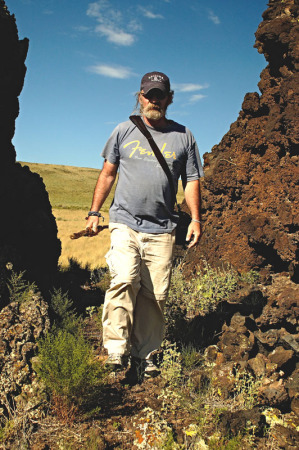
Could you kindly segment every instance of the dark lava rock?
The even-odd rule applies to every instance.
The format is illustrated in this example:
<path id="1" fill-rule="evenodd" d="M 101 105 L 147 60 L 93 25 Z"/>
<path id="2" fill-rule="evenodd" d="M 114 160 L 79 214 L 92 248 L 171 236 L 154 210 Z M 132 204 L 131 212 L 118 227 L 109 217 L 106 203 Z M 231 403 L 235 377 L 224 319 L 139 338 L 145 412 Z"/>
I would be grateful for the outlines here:
<path id="1" fill-rule="evenodd" d="M 279 380 L 271 382 L 268 384 L 264 384 L 260 389 L 260 396 L 263 400 L 262 404 L 263 403 L 272 407 L 277 407 L 284 408 L 287 404 L 289 402 L 289 398 L 288 393 L 286 389 L 284 381 L 280 378 Z"/>
<path id="2" fill-rule="evenodd" d="M 299 368 L 296 368 L 293 372 L 288 378 L 287 382 L 286 383 L 286 387 L 288 390 L 289 396 L 292 398 L 296 397 L 298 395 L 299 391 Z"/>
<path id="3" fill-rule="evenodd" d="M 293 281 L 299 280 L 298 248 L 299 236 L 299 107 L 299 53 L 298 49 L 299 31 L 298 15 L 299 5 L 297 0 L 287 0 L 283 1 L 271 0 L 268 9 L 263 15 L 263 22 L 257 27 L 255 48 L 264 55 L 269 65 L 262 71 L 259 86 L 261 94 L 257 92 L 246 94 L 239 117 L 219 144 L 214 146 L 211 152 L 204 155 L 204 164 L 205 176 L 201 183 L 203 219 L 203 234 L 199 245 L 188 252 L 184 268 L 186 275 L 191 277 L 195 266 L 204 258 L 214 267 L 227 262 L 242 272 L 252 269 L 259 269 L 266 280 L 271 272 L 289 272 Z"/>
<path id="4" fill-rule="evenodd" d="M 299 435 L 298 431 L 289 427 L 288 428 L 278 424 L 276 425 L 275 425 L 272 431 L 272 435 L 274 438 L 277 446 L 282 449 L 291 450 L 298 450 Z"/>
<path id="5" fill-rule="evenodd" d="M 271 285 L 267 287 L 268 300 L 266 305 L 263 310 L 262 314 L 256 320 L 257 325 L 260 327 L 269 327 L 284 328 L 290 331 L 295 332 L 298 326 L 299 308 L 299 285 L 291 281 L 288 277 L 281 275 L 273 276 L 273 281 Z"/>
<path id="6" fill-rule="evenodd" d="M 61 249 L 61 244 L 57 237 L 57 228 L 47 193 L 43 182 L 39 175 L 30 172 L 29 168 L 16 163 L 16 155 L 14 147 L 11 142 L 15 131 L 15 121 L 19 114 L 19 102 L 18 98 L 22 90 L 26 71 L 25 61 L 29 43 L 28 39 L 19 40 L 17 28 L 14 16 L 10 14 L 3 0 L 0 0 L 0 141 L 0 202 L 3 219 L 0 224 L 0 310 L 5 303 L 7 273 L 6 264 L 12 263 L 14 271 L 21 271 L 26 270 L 28 277 L 37 282 L 41 288 L 48 283 L 56 268 Z"/>
<path id="7" fill-rule="evenodd" d="M 254 409 L 234 412 L 228 411 L 221 414 L 219 420 L 219 424 L 220 428 L 225 435 L 232 434 L 236 436 L 240 433 L 240 431 L 254 427 L 256 435 L 261 434 L 266 423 L 265 418 L 261 413 L 258 408 L 252 408 Z"/>
<path id="8" fill-rule="evenodd" d="M 294 352 L 291 350 L 286 350 L 281 346 L 277 346 L 268 356 L 269 360 L 276 365 L 278 370 L 281 369 L 283 370 L 286 365 L 290 363 L 294 356 Z"/>

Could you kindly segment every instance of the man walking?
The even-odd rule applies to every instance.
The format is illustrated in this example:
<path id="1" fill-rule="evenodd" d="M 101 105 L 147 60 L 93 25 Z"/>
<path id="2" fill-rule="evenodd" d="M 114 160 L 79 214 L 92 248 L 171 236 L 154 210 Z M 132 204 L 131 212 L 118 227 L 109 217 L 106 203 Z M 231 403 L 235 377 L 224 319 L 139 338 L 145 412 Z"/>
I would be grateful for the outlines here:
<path id="1" fill-rule="evenodd" d="M 145 376 L 154 376 L 159 372 L 152 359 L 153 352 L 159 348 L 163 339 L 164 327 L 163 309 L 166 301 L 170 281 L 175 233 L 178 217 L 174 210 L 174 202 L 170 183 L 145 137 L 129 119 L 116 127 L 107 142 L 102 153 L 105 161 L 95 188 L 93 199 L 86 226 L 96 231 L 99 222 L 100 210 L 112 187 L 119 168 L 119 177 L 109 214 L 110 218 L 111 247 L 106 256 L 111 275 L 111 284 L 106 294 L 103 312 L 103 343 L 108 352 L 107 362 L 114 370 L 126 367 L 129 355 L 131 356 L 131 369 L 141 365 Z M 166 118 L 166 112 L 173 99 L 169 78 L 161 72 L 151 72 L 143 76 L 138 97 L 141 116 L 170 168 L 176 190 L 181 175 L 185 181 L 185 198 L 191 213 L 192 221 L 188 229 L 186 240 L 190 242 L 189 247 L 196 246 L 201 235 L 200 215 L 200 199 L 199 178 L 203 174 L 196 143 L 192 133 L 185 127 Z"/>

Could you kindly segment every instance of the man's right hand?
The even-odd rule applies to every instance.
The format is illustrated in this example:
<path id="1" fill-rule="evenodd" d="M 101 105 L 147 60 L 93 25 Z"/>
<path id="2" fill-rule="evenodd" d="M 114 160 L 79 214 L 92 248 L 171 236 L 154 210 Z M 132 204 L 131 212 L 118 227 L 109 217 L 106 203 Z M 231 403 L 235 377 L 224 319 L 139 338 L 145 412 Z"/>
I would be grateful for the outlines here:
<path id="1" fill-rule="evenodd" d="M 93 232 L 98 233 L 99 217 L 95 216 L 89 216 L 87 220 L 85 228 L 87 229 L 88 228 L 92 229 Z"/>

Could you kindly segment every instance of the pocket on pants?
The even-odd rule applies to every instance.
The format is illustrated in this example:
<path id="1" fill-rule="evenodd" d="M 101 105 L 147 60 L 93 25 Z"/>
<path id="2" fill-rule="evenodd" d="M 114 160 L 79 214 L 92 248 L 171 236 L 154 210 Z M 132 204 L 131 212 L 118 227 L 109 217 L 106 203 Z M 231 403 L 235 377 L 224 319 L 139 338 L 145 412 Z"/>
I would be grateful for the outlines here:
<path id="1" fill-rule="evenodd" d="M 105 256 L 110 272 L 114 282 L 129 283 L 140 279 L 139 270 L 139 262 L 140 260 L 138 250 L 131 235 L 130 229 L 126 225 L 116 224 L 111 227 L 111 245 L 110 249 Z"/>

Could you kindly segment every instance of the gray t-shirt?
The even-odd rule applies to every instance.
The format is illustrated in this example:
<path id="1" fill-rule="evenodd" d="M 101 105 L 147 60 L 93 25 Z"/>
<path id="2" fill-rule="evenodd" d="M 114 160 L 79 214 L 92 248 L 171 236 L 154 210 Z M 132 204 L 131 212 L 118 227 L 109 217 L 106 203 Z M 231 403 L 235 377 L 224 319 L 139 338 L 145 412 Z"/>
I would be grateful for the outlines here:
<path id="1" fill-rule="evenodd" d="M 122 223 L 137 231 L 149 233 L 170 233 L 175 227 L 179 218 L 175 212 L 169 182 L 166 175 L 157 160 L 147 140 L 137 127 L 129 120 L 120 124 L 114 129 L 103 150 L 102 155 L 110 163 L 119 165 L 119 176 L 113 201 L 110 208 L 110 222 Z M 172 173 L 176 192 L 180 176 L 187 181 L 199 179 L 203 172 L 196 142 L 189 129 L 171 120 L 167 128 L 159 130 L 148 127 L 158 147 L 162 153 Z"/>

